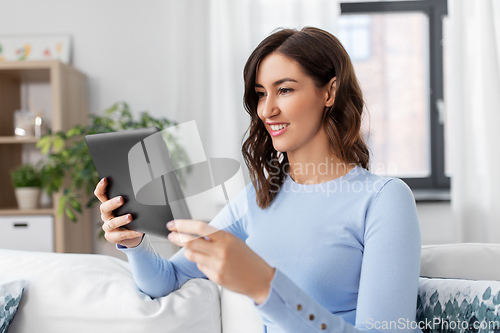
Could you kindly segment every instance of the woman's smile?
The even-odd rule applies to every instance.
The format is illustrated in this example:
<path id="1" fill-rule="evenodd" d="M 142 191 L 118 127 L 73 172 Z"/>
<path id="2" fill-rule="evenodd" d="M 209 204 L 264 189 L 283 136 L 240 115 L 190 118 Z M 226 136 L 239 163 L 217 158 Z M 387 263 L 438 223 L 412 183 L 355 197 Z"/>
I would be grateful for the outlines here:
<path id="1" fill-rule="evenodd" d="M 270 135 L 274 137 L 278 136 L 285 132 L 288 127 L 291 124 L 287 123 L 275 124 L 269 124 L 268 122 L 270 130 Z"/>

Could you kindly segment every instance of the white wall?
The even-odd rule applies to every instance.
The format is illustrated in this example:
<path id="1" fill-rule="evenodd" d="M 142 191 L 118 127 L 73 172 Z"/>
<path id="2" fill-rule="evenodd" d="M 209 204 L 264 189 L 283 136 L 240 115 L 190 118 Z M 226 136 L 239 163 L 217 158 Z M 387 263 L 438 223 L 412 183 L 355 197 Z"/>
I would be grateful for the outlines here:
<path id="1" fill-rule="evenodd" d="M 135 111 L 149 110 L 154 116 L 164 116 L 180 122 L 190 120 L 189 115 L 181 111 L 187 108 L 203 108 L 206 101 L 206 78 L 197 77 L 198 69 L 207 64 L 207 56 L 201 52 L 208 40 L 205 30 L 194 30 L 190 22 L 196 20 L 200 26 L 208 26 L 206 11 L 208 7 L 205 1 L 149 0 L 145 1 L 127 0 L 88 0 L 84 1 L 68 0 L 0 0 L 0 35 L 23 35 L 68 34 L 72 37 L 73 65 L 88 76 L 89 86 L 90 112 L 99 113 L 117 101 L 127 101 Z M 449 204 L 418 204 L 418 211 L 422 227 L 423 244 L 451 242 L 451 213 Z M 176 63 L 176 49 L 181 30 L 191 39 L 189 68 L 177 68 Z M 95 252 L 125 257 L 110 244 L 103 240 L 95 242 Z M 176 71 L 186 71 L 185 78 L 192 88 L 188 91 L 179 90 L 179 83 L 168 79 Z M 157 248 L 162 250 L 167 257 L 176 249 L 162 243 L 157 243 Z M 96 211 L 95 218 L 97 234 L 99 217 Z M 207 133 L 200 132 L 200 137 L 205 138 Z"/>
<path id="2" fill-rule="evenodd" d="M 169 71 L 173 71 L 174 65 L 170 61 L 175 50 L 170 47 L 175 37 L 176 30 L 173 24 L 179 19 L 171 9 L 174 1 L 160 0 L 137 1 L 131 0 L 107 0 L 103 1 L 91 0 L 82 1 L 66 0 L 1 0 L 0 5 L 0 35 L 35 35 L 68 34 L 72 37 L 73 65 L 87 75 L 89 84 L 90 111 L 97 114 L 117 101 L 127 101 L 135 111 L 149 110 L 153 115 L 176 119 L 176 115 L 169 99 L 169 94 L 174 83 L 169 81 Z M 114 254 L 117 250 L 101 245 L 105 242 L 97 242 L 95 250 L 100 253 L 104 252 Z M 196 19 L 196 14 L 191 17 Z"/>
<path id="3" fill-rule="evenodd" d="M 448 202 L 431 202 L 427 203 L 417 203 L 417 210 L 421 227 L 422 245 L 437 244 L 454 243 L 454 232 L 452 219 L 451 204 Z"/>

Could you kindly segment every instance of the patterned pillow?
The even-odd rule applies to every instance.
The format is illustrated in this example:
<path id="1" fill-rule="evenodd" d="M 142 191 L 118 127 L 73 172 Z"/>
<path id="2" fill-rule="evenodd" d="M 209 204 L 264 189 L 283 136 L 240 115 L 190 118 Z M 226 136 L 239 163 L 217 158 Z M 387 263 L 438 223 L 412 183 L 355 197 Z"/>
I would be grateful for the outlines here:
<path id="1" fill-rule="evenodd" d="M 24 289 L 25 284 L 25 280 L 14 280 L 9 282 L 1 281 L 0 284 L 0 333 L 6 333 L 17 311 L 18 306 Z"/>
<path id="2" fill-rule="evenodd" d="M 419 294 L 417 300 L 417 323 L 424 333 L 445 332 L 500 332 L 500 281 L 481 281 L 457 279 L 425 278 L 421 277 L 419 283 Z"/>

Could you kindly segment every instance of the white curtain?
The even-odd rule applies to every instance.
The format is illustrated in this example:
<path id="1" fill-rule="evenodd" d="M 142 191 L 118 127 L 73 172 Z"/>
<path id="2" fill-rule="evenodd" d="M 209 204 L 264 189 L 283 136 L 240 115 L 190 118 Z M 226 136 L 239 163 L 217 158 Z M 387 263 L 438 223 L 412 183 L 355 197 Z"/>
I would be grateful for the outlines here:
<path id="1" fill-rule="evenodd" d="M 457 242 L 500 242 L 500 148 L 500 10 L 500 2 L 496 0 L 449 0 L 449 7 L 451 60 L 450 81 L 450 96 L 447 102 L 451 120 L 451 155 L 453 172 L 451 187 L 452 209 L 455 228 L 455 238 Z"/>
<path id="2" fill-rule="evenodd" d="M 168 16 L 172 20 L 171 27 L 176 36 L 172 43 L 172 50 L 175 54 L 175 60 L 169 71 L 173 76 L 169 82 L 176 82 L 170 87 L 171 105 L 176 120 L 180 122 L 195 120 L 203 142 L 207 157 L 222 157 L 238 159 L 244 170 L 246 181 L 250 181 L 241 154 L 242 137 L 249 124 L 249 117 L 243 106 L 243 67 L 249 55 L 258 43 L 278 27 L 295 28 L 299 29 L 305 26 L 316 26 L 335 34 L 340 7 L 338 0 L 186 0 L 171 2 L 171 11 Z"/>

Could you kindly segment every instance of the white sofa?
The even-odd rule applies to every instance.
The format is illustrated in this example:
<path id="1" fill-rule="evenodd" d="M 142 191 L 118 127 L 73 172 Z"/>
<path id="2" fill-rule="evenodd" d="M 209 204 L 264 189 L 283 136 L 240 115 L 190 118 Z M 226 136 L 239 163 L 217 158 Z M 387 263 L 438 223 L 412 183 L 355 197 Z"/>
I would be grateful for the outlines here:
<path id="1" fill-rule="evenodd" d="M 135 284 L 127 262 L 111 256 L 86 254 L 66 254 L 10 250 L 0 249 L 0 280 L 22 279 L 27 282 L 16 314 L 9 328 L 8 333 L 45 332 L 55 333 L 60 332 L 119 332 L 206 333 L 234 332 L 263 333 L 263 324 L 259 315 L 253 308 L 253 302 L 245 296 L 226 290 L 206 279 L 192 279 L 168 296 L 154 299 L 139 291 Z"/>
<path id="2" fill-rule="evenodd" d="M 137 289 L 127 263 L 114 257 L 102 255 L 64 254 L 7 250 L 0 250 L 0 279 L 25 279 L 26 286 L 16 315 L 9 329 L 9 333 L 42 332 L 172 332 L 263 333 L 263 323 L 251 300 L 245 296 L 224 289 L 208 280 L 200 279 L 190 280 L 178 290 L 165 297 L 152 299 Z M 443 281 L 447 287 L 452 280 L 435 279 L 437 278 L 484 280 L 500 280 L 500 265 L 484 265 L 500 262 L 500 245 L 490 244 L 450 244 L 444 245 L 424 246 L 422 250 L 421 276 L 430 277 L 434 279 L 422 279 L 419 301 L 432 291 L 434 304 L 420 305 L 422 317 L 426 306 L 436 307 L 435 281 L 439 282 L 440 299 L 445 305 Z M 493 291 L 500 290 L 500 282 L 494 281 Z"/>

